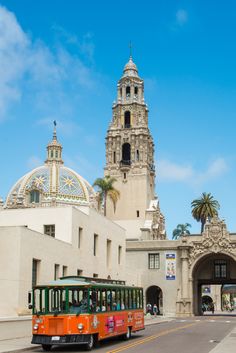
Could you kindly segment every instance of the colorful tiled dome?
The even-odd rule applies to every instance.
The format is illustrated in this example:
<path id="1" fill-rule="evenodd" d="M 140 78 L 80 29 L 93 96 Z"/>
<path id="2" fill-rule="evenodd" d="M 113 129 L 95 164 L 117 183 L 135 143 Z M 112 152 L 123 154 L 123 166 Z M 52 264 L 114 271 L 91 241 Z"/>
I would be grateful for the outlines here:
<path id="1" fill-rule="evenodd" d="M 56 135 L 56 129 L 54 129 L 53 141 L 49 143 L 47 147 L 48 153 L 47 159 L 44 166 L 36 168 L 19 179 L 8 194 L 5 206 L 6 208 L 25 207 L 32 207 L 64 205 L 94 205 L 96 197 L 95 191 L 89 183 L 77 173 L 71 169 L 64 166 L 64 164 L 61 158 L 62 146 L 58 143 Z"/>

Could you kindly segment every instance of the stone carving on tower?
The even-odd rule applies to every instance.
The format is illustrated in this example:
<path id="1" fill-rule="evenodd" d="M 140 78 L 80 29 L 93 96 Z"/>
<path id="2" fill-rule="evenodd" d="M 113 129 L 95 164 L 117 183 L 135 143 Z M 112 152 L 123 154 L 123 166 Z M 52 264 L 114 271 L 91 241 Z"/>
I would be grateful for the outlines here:
<path id="1" fill-rule="evenodd" d="M 120 198 L 117 203 L 115 212 L 112 203 L 107 199 L 107 217 L 116 221 L 125 221 L 129 222 L 134 221 L 139 225 L 140 237 L 141 233 L 140 229 L 148 224 L 150 228 L 145 231 L 149 233 L 149 239 L 160 239 L 165 238 L 165 223 L 164 218 L 159 209 L 159 203 L 155 195 L 155 176 L 154 153 L 154 143 L 148 125 L 148 108 L 144 98 L 144 81 L 139 77 L 137 67 L 130 56 L 128 63 L 124 66 L 123 75 L 117 85 L 117 100 L 113 103 L 112 110 L 112 120 L 107 131 L 106 142 L 106 158 L 105 175 L 109 175 L 116 178 L 115 188 L 120 191 Z M 149 222 L 145 221 L 147 217 Z"/>

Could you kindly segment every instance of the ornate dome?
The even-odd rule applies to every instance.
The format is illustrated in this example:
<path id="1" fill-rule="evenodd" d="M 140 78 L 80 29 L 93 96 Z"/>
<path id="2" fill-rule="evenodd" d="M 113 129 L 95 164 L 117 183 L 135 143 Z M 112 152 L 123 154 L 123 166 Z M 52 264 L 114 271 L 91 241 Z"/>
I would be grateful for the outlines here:
<path id="1" fill-rule="evenodd" d="M 6 208 L 37 207 L 63 205 L 86 205 L 95 206 L 96 200 L 96 193 L 90 184 L 76 172 L 69 168 L 65 167 L 61 158 L 62 146 L 58 143 L 56 133 L 56 123 L 54 123 L 55 127 L 54 128 L 53 140 L 47 146 L 48 155 L 44 166 L 36 168 L 19 179 L 8 194 L 5 206 Z"/>
<path id="2" fill-rule="evenodd" d="M 138 77 L 138 70 L 136 65 L 133 61 L 132 57 L 131 55 L 128 62 L 125 66 L 123 72 L 123 77 L 127 76 Z"/>

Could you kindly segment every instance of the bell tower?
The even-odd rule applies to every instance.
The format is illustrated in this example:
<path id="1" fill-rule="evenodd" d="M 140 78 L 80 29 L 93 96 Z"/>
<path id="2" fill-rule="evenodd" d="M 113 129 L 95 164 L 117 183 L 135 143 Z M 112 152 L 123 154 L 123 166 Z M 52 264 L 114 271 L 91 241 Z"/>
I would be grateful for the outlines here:
<path id="1" fill-rule="evenodd" d="M 146 217 L 146 211 L 150 204 L 151 200 L 155 200 L 155 177 L 154 154 L 154 143 L 148 127 L 148 108 L 144 99 L 144 81 L 139 77 L 137 67 L 130 56 L 128 63 L 124 66 L 123 75 L 117 85 L 117 100 L 113 103 L 112 110 L 112 120 L 108 129 L 106 139 L 106 158 L 105 175 L 109 175 L 116 178 L 115 188 L 120 191 L 120 198 L 117 203 L 115 211 L 111 201 L 107 199 L 107 217 L 115 221 L 124 220 L 139 220 L 139 225 L 142 225 Z"/>

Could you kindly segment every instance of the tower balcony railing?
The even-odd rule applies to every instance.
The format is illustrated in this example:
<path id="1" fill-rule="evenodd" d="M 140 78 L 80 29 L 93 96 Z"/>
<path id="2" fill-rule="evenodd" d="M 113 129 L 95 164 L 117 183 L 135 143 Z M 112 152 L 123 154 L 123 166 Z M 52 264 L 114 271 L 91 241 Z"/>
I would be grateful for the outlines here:
<path id="1" fill-rule="evenodd" d="M 123 167 L 130 167 L 131 163 L 131 160 L 121 160 L 120 162 L 120 166 Z"/>
<path id="2" fill-rule="evenodd" d="M 127 128 L 131 128 L 131 125 L 129 124 L 125 124 L 124 127 Z"/>

